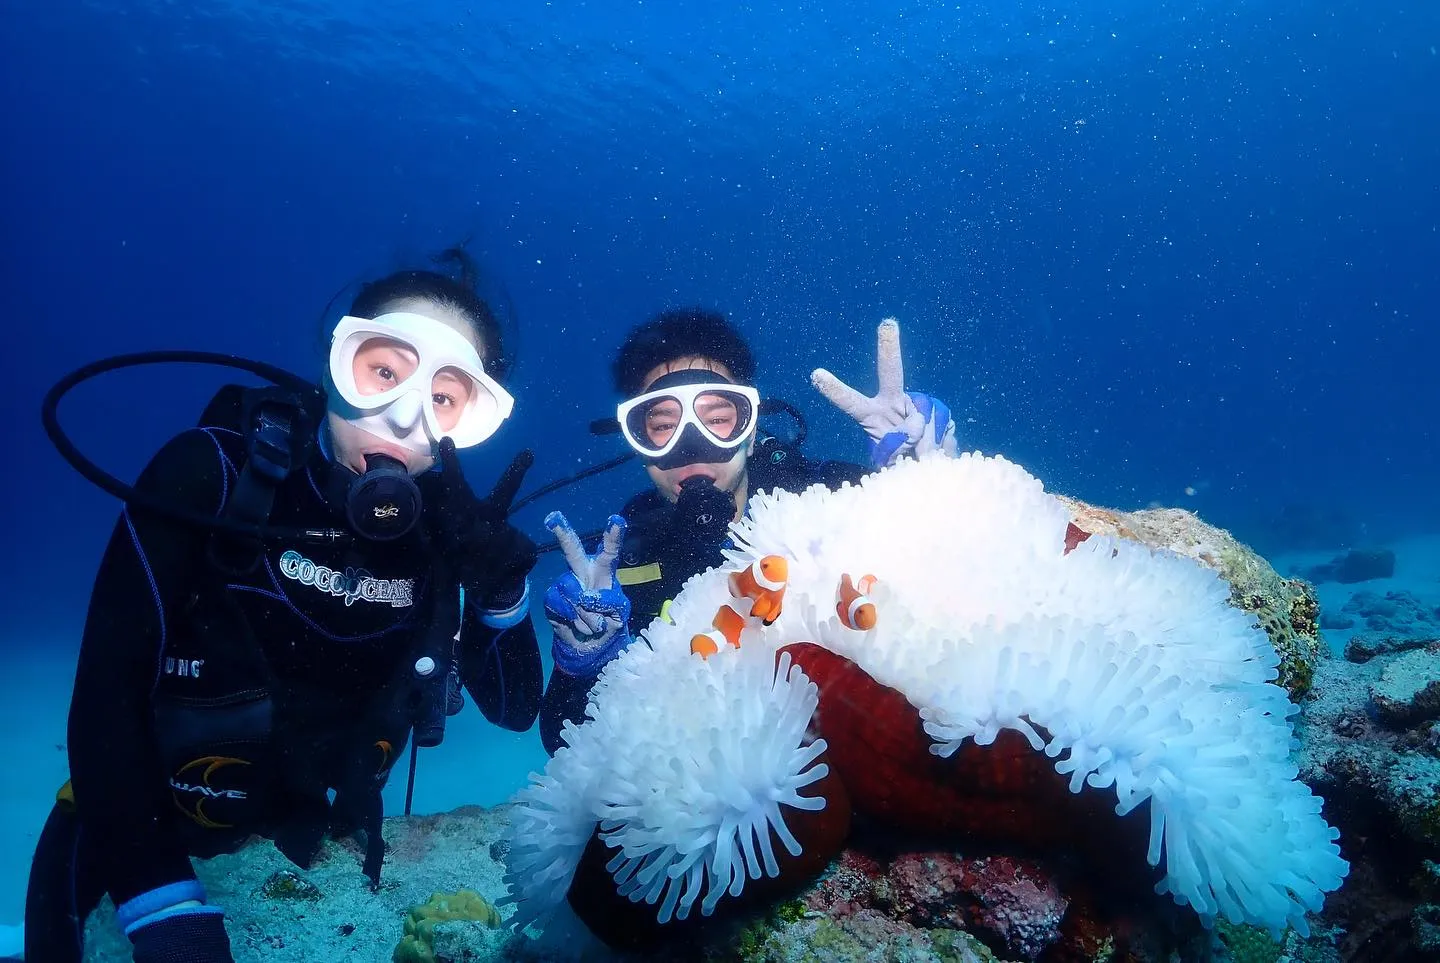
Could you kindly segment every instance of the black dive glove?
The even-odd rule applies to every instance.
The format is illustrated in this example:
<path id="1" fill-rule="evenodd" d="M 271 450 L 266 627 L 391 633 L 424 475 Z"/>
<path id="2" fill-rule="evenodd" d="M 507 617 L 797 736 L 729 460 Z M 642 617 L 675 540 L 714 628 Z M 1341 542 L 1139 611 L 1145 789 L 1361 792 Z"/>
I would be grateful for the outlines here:
<path id="1" fill-rule="evenodd" d="M 184 912 L 161 917 L 155 921 L 137 927 L 129 934 L 133 947 L 133 963 L 234 963 L 229 940 L 220 911 L 215 910 L 204 912 Z"/>
<path id="2" fill-rule="evenodd" d="M 672 509 L 666 532 L 664 553 L 672 563 L 694 571 L 688 575 L 719 563 L 722 558 L 720 552 L 736 510 L 734 494 L 720 489 L 708 477 L 694 476 L 681 483 L 678 499 Z"/>
<path id="3" fill-rule="evenodd" d="M 509 509 L 535 457 L 530 449 L 520 451 L 486 498 L 477 498 L 464 477 L 453 441 L 446 436 L 439 444 L 441 467 L 436 511 L 426 511 L 433 545 L 451 567 L 468 596 L 485 608 L 513 594 L 532 569 L 537 558 L 535 542 L 508 522 Z M 502 600 L 513 604 L 514 597 Z"/>

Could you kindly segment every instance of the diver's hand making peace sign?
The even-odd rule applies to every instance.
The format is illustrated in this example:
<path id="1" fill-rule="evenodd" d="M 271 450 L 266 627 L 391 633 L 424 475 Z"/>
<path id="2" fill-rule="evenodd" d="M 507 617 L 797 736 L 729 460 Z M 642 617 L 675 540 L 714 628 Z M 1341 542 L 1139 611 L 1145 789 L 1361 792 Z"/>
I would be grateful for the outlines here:
<path id="1" fill-rule="evenodd" d="M 530 449 L 522 450 L 503 473 L 486 498 L 477 498 L 464 476 L 453 441 L 448 436 L 440 441 L 437 511 L 425 513 L 431 519 L 431 535 L 438 551 L 452 566 L 467 594 L 483 608 L 490 608 L 500 598 L 511 602 L 536 562 L 536 544 L 508 521 L 510 507 L 535 457 Z"/>
<path id="2" fill-rule="evenodd" d="M 563 514 L 557 511 L 546 516 L 545 525 L 556 538 L 570 569 L 547 589 L 544 601 L 546 616 L 554 632 L 552 651 L 557 667 L 571 675 L 593 675 L 631 641 L 628 626 L 632 606 L 615 577 L 619 555 L 627 527 L 624 518 L 618 515 L 610 516 L 598 550 L 593 556 L 586 553 L 579 537 Z"/>
<path id="3" fill-rule="evenodd" d="M 949 409 L 943 402 L 923 393 L 905 391 L 898 322 L 892 318 L 881 321 L 877 331 L 877 361 L 878 393 L 869 398 L 822 367 L 812 372 L 811 382 L 825 397 L 857 422 L 869 436 L 872 465 L 877 468 L 889 466 L 907 455 L 919 455 L 938 450 L 952 456 L 956 451 L 955 428 Z"/>

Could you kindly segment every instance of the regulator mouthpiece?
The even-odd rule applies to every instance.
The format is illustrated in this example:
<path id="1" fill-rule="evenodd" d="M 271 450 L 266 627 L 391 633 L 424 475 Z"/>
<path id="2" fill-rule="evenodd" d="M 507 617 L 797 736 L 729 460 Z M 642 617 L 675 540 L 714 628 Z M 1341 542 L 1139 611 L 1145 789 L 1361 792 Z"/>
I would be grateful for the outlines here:
<path id="1" fill-rule="evenodd" d="M 366 471 L 350 484 L 346 506 L 347 519 L 354 532 L 364 538 L 375 541 L 389 541 L 402 537 L 411 531 L 420 517 L 422 504 L 419 488 L 402 462 L 384 454 L 365 455 Z"/>

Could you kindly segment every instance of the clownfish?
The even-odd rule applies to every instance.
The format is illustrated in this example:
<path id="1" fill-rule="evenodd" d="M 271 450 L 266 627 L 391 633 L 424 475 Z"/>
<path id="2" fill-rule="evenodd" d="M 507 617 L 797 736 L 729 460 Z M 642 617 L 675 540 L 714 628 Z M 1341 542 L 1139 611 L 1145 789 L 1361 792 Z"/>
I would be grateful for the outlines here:
<path id="1" fill-rule="evenodd" d="M 842 625 L 853 630 L 867 631 L 873 628 L 877 621 L 877 612 L 875 604 L 867 595 L 877 581 L 873 575 L 865 575 L 853 584 L 849 573 L 842 575 L 837 591 L 836 613 Z"/>
<path id="2" fill-rule="evenodd" d="M 767 555 L 755 561 L 745 569 L 731 574 L 729 578 L 730 594 L 737 599 L 747 598 L 752 601 L 750 616 L 761 619 L 764 625 L 771 625 L 781 614 L 788 577 L 788 561 L 780 555 Z"/>
<path id="3" fill-rule="evenodd" d="M 721 644 L 726 643 L 738 649 L 740 636 L 746 620 L 730 605 L 725 604 L 719 607 L 712 622 L 713 627 L 712 631 L 693 635 L 690 646 L 691 652 L 705 658 L 718 652 Z"/>

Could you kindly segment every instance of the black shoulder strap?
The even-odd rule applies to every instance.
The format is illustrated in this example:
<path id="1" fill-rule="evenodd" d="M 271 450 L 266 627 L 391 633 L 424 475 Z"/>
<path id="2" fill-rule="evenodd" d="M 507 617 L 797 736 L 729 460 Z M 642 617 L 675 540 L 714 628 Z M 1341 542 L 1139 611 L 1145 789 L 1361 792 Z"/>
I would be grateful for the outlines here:
<path id="1" fill-rule="evenodd" d="M 314 443 L 317 414 L 310 409 L 314 401 L 281 387 L 238 388 L 232 385 L 222 388 L 205 410 L 208 426 L 228 427 L 226 415 L 239 408 L 235 429 L 244 437 L 244 456 L 237 481 L 222 510 L 221 517 L 258 528 L 268 523 L 277 489 L 292 472 L 306 464 Z M 210 542 L 210 560 L 229 572 L 242 573 L 252 570 L 259 560 L 261 548 L 259 540 L 215 533 Z"/>

